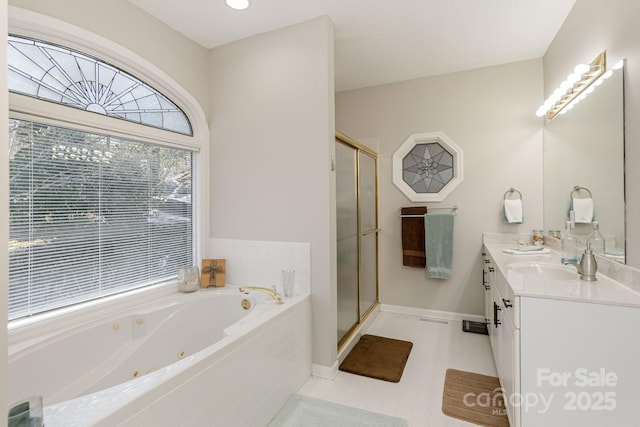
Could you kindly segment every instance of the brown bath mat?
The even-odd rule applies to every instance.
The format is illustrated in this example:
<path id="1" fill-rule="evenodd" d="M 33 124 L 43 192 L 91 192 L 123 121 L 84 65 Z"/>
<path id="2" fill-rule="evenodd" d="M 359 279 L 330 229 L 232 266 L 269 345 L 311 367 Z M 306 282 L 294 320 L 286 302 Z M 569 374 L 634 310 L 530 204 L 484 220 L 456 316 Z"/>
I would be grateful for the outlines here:
<path id="1" fill-rule="evenodd" d="M 371 335 L 363 335 L 342 363 L 339 368 L 342 371 L 391 382 L 399 382 L 403 372 L 406 363 L 413 345 L 411 342 Z"/>
<path id="2" fill-rule="evenodd" d="M 490 376 L 452 369 L 448 369 L 446 373 L 443 395 L 442 412 L 451 417 L 488 427 L 509 427 L 509 422 L 507 417 L 501 388 L 498 378 Z"/>

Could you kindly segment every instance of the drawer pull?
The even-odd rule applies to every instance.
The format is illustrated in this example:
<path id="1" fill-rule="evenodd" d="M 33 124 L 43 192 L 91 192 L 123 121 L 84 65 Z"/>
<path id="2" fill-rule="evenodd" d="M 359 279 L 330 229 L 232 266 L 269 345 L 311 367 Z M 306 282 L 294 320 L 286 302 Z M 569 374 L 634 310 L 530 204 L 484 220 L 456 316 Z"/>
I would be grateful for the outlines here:
<path id="1" fill-rule="evenodd" d="M 512 304 L 510 299 L 505 299 L 503 298 L 502 300 L 505 307 L 506 308 L 514 307 L 513 306 L 513 304 Z"/>

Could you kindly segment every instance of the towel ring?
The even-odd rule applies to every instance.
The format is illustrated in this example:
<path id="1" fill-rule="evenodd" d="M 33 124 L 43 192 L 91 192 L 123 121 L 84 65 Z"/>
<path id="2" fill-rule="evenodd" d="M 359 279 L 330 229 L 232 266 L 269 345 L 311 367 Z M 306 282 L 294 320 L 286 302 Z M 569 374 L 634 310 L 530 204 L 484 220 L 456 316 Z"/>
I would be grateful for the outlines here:
<path id="1" fill-rule="evenodd" d="M 510 189 L 506 191 L 503 197 L 504 200 L 507 200 L 507 196 L 510 194 L 515 193 L 517 193 L 519 199 L 522 200 L 522 196 L 521 192 L 516 189 L 512 187 L 513 188 L 508 188 Z"/>
<path id="2" fill-rule="evenodd" d="M 582 190 L 586 191 L 588 194 L 590 199 L 591 197 L 592 199 L 592 194 L 589 189 L 585 188 L 587 187 L 582 187 L 577 185 L 573 187 L 573 190 L 570 195 L 570 198 L 574 199 L 574 193 L 579 192 Z"/>

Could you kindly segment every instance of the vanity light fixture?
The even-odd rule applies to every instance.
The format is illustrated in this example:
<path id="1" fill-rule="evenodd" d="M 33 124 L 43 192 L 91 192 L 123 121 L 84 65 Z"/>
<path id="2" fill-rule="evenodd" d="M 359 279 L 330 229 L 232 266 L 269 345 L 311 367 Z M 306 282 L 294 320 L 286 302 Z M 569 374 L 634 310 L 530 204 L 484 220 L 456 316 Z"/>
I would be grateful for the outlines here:
<path id="1" fill-rule="evenodd" d="M 601 85 L 605 79 L 608 79 L 612 75 L 614 70 L 618 70 L 624 66 L 624 59 L 620 59 L 613 67 L 606 71 L 602 74 L 588 87 L 578 96 L 574 99 L 561 111 L 558 114 L 562 115 L 571 110 L 577 103 L 586 98 L 586 96 L 595 90 L 595 88 Z"/>
<path id="2" fill-rule="evenodd" d="M 557 114 L 563 114 L 572 108 L 578 102 L 586 97 L 588 93 L 592 92 L 597 85 L 601 83 L 601 76 L 603 79 L 611 76 L 611 70 L 606 72 L 606 53 L 602 52 L 589 64 L 579 64 L 574 68 L 574 72 L 569 75 L 536 112 L 537 117 L 542 117 L 546 115 L 549 120 L 553 119 Z M 592 86 L 599 79 L 600 83 Z"/>
<path id="3" fill-rule="evenodd" d="M 233 9 L 238 10 L 243 10 L 248 8 L 250 4 L 249 0 L 225 0 L 227 6 Z"/>

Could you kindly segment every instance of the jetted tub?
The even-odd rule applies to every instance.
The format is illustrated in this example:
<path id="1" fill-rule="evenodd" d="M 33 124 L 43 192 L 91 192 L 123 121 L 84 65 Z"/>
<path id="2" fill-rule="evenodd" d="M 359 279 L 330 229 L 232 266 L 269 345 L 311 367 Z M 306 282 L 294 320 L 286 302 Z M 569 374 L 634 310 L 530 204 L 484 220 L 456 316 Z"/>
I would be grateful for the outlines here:
<path id="1" fill-rule="evenodd" d="M 44 422 L 47 427 L 142 425 L 165 426 L 190 425 L 265 425 L 281 405 L 311 374 L 311 310 L 308 296 L 286 299 L 284 305 L 276 305 L 269 295 L 255 291 L 246 294 L 240 293 L 237 287 L 228 286 L 220 290 L 205 290 L 189 294 L 176 293 L 96 322 L 62 331 L 46 338 L 12 345 L 9 350 L 9 402 L 40 394 L 45 405 Z"/>

